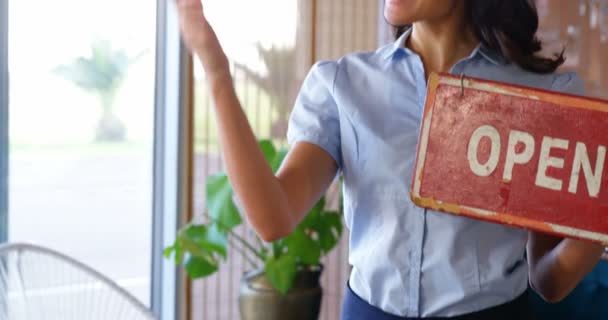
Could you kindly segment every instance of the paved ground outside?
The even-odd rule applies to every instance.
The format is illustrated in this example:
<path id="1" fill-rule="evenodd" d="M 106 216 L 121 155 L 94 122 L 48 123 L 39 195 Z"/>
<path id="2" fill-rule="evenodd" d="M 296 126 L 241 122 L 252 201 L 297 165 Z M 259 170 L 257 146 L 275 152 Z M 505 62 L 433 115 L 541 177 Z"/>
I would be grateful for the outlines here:
<path id="1" fill-rule="evenodd" d="M 11 155 L 9 203 L 9 240 L 14 241 L 24 241 L 31 242 L 57 250 L 85 263 L 117 281 L 145 303 L 149 303 L 151 252 L 152 153 L 129 152 L 125 154 L 89 154 L 79 155 L 57 152 L 16 152 Z"/>

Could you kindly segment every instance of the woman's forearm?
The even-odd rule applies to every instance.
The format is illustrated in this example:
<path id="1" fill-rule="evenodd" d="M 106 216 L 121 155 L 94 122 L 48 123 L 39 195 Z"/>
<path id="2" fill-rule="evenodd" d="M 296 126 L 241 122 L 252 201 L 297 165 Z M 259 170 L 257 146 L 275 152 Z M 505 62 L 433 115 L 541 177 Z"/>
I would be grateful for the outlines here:
<path id="1" fill-rule="evenodd" d="M 222 75 L 211 75 L 209 82 L 209 87 L 214 104 L 222 153 L 230 181 L 247 215 L 249 221 L 261 237 L 267 241 L 273 240 L 288 235 L 294 228 L 295 220 L 288 203 L 286 194 L 268 164 L 256 140 L 255 136 L 236 96 L 230 75 L 226 73 Z"/>
<path id="2" fill-rule="evenodd" d="M 567 296 L 589 272 L 593 269 L 600 259 L 604 251 L 603 246 L 573 239 L 564 239 L 551 249 L 547 250 L 540 257 L 536 258 L 532 257 L 535 261 L 530 273 L 530 282 L 533 288 L 546 300 L 550 302 L 556 302 L 561 300 Z"/>
<path id="3" fill-rule="evenodd" d="M 235 92 L 227 58 L 222 49 L 215 33 L 205 20 L 199 17 L 199 30 L 191 31 L 191 46 L 192 50 L 204 67 L 207 83 L 214 107 L 222 153 L 230 181 L 247 215 L 248 221 L 262 238 L 268 241 L 285 236 L 293 230 L 294 224 L 288 203 L 286 195 L 266 160 L 257 142 L 256 138 L 244 113 Z M 188 16 L 191 12 L 184 12 L 182 16 Z M 183 19 L 182 24 L 188 23 L 188 19 Z M 195 29 L 186 25 L 183 29 Z M 199 32 L 202 28 L 206 32 Z"/>

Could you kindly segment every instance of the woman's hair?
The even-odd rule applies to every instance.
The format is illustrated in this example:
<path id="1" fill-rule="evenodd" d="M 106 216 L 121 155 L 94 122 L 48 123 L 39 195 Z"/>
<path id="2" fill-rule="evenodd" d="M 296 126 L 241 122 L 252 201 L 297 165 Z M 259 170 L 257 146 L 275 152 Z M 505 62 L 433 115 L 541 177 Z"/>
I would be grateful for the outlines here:
<path id="1" fill-rule="evenodd" d="M 539 22 L 537 10 L 533 0 L 464 0 L 466 18 L 475 34 L 484 46 L 499 52 L 508 60 L 527 70 L 539 73 L 551 73 L 565 62 L 564 51 L 555 54 L 553 58 L 541 57 L 536 54 L 542 49 L 541 43 L 536 36 Z M 401 36 L 410 26 L 395 27 L 396 37 Z"/>

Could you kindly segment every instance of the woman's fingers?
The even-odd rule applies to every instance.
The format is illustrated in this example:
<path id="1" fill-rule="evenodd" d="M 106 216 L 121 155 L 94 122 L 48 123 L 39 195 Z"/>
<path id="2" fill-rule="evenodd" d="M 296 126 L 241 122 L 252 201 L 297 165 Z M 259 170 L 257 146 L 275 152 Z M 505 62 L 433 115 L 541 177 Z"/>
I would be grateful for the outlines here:
<path id="1" fill-rule="evenodd" d="M 203 7 L 201 0 L 175 0 L 178 10 L 181 33 L 185 44 L 189 47 L 192 52 L 198 56 L 208 76 L 229 72 L 227 60 L 215 33 L 204 16 Z"/>
<path id="2" fill-rule="evenodd" d="M 204 16 L 203 8 L 201 0 L 176 0 L 176 3 L 181 20 L 186 23 L 197 24 L 203 24 L 207 22 Z"/>
<path id="3" fill-rule="evenodd" d="M 201 0 L 177 0 L 175 1 L 179 9 L 185 8 L 185 9 L 189 8 L 196 9 L 200 10 L 202 13 L 203 8 Z"/>
<path id="4" fill-rule="evenodd" d="M 209 39 L 209 35 L 212 31 L 209 26 L 204 16 L 202 4 L 200 0 L 176 0 L 175 2 L 177 6 L 179 16 L 181 32 L 186 45 L 192 49 L 202 46 Z"/>

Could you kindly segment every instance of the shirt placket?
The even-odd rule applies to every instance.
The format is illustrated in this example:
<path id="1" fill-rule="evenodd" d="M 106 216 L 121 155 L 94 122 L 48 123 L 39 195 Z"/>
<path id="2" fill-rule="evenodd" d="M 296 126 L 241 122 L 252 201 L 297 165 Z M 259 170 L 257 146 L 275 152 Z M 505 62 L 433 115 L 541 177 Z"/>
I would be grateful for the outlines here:
<path id="1" fill-rule="evenodd" d="M 414 222 L 415 226 L 412 226 L 415 233 L 411 245 L 411 256 L 409 292 L 410 301 L 409 308 L 412 317 L 420 317 L 420 299 L 421 273 L 423 246 L 425 233 L 426 215 L 426 210 L 418 208 L 414 214 Z M 415 66 L 416 88 L 418 99 L 418 104 L 422 113 L 425 103 L 427 87 L 424 66 L 419 56 L 416 56 Z"/>

